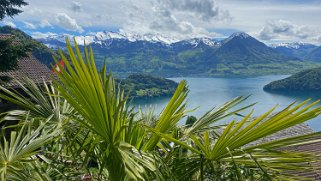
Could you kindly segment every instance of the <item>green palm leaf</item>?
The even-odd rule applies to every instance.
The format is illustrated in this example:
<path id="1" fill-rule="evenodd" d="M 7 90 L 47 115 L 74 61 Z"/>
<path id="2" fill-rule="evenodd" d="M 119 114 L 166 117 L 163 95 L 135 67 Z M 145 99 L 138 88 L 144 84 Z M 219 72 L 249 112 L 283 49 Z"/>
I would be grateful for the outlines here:
<path id="1" fill-rule="evenodd" d="M 9 140 L 3 135 L 0 146 L 0 172 L 1 180 L 14 180 L 17 176 L 23 179 L 23 171 L 24 165 L 37 159 L 35 156 L 40 150 L 41 147 L 49 142 L 53 141 L 59 134 L 59 130 L 52 131 L 48 132 L 44 130 L 45 124 L 41 124 L 40 126 L 33 130 L 29 122 L 25 122 L 25 123 L 19 131 L 11 131 L 10 140 Z M 47 121 L 48 121 L 52 118 L 50 117 Z"/>
<path id="2" fill-rule="evenodd" d="M 135 147 L 125 143 L 125 140 L 138 146 L 141 142 L 134 133 L 139 133 L 140 129 L 136 124 L 133 124 L 133 110 L 127 105 L 126 98 L 121 90 L 116 88 L 115 82 L 112 75 L 107 76 L 106 67 L 103 68 L 99 74 L 97 70 L 93 54 L 91 48 L 90 51 L 85 47 L 85 58 L 84 60 L 76 43 L 75 46 L 75 53 L 72 47 L 67 39 L 67 47 L 71 61 L 69 62 L 61 52 L 61 54 L 66 66 L 66 70 L 61 67 L 61 73 L 58 73 L 59 81 L 54 80 L 55 85 L 61 94 L 77 112 L 81 116 L 75 120 L 91 131 L 96 141 L 91 143 L 92 151 L 90 156 L 97 158 L 100 166 L 100 172 L 107 168 L 111 180 L 117 180 L 126 178 L 143 179 L 148 171 L 154 172 L 155 168 L 151 159 L 142 160 L 137 154 L 128 154 L 135 152 Z"/>
<path id="3" fill-rule="evenodd" d="M 262 138 L 266 137 L 285 129 L 304 122 L 317 116 L 321 113 L 321 107 L 314 107 L 319 101 L 308 104 L 308 100 L 296 105 L 293 104 L 273 116 L 272 112 L 275 108 L 254 119 L 250 119 L 253 111 L 246 116 L 239 122 L 233 121 L 227 125 L 219 135 L 216 134 L 217 131 L 207 129 L 203 132 L 190 133 L 186 136 L 178 139 L 169 134 L 164 134 L 154 129 L 149 129 L 154 133 L 166 140 L 173 142 L 178 145 L 191 151 L 190 155 L 203 155 L 205 160 L 205 170 L 212 170 L 211 173 L 217 172 L 217 165 L 222 165 L 225 169 L 222 173 L 227 174 L 229 169 L 232 175 L 228 176 L 238 180 L 242 178 L 240 172 L 250 171 L 248 173 L 255 173 L 256 177 L 278 177 L 284 179 L 298 177 L 289 174 L 288 170 L 304 170 L 308 171 L 313 168 L 306 165 L 309 163 L 315 162 L 316 158 L 313 154 L 290 151 L 280 151 L 290 146 L 306 144 L 307 143 L 320 142 L 321 140 L 315 138 L 321 136 L 321 132 L 263 143 L 254 143 Z"/>
<path id="4" fill-rule="evenodd" d="M 4 92 L 0 96 L 0 98 L 4 99 L 18 106 L 20 110 L 13 110 L 8 112 L 4 120 L 8 121 L 13 120 L 18 120 L 22 115 L 23 119 L 27 116 L 37 119 L 42 119 L 46 120 L 47 118 L 52 117 L 50 123 L 54 126 L 60 128 L 68 120 L 68 116 L 73 115 L 73 109 L 67 102 L 67 101 L 60 96 L 58 91 L 53 87 L 51 83 L 45 83 L 38 85 L 30 79 L 26 77 L 20 81 L 14 80 L 19 84 L 20 92 L 14 89 L 8 89 L 4 87 L 0 86 L 0 90 Z M 46 126 L 49 127 L 49 124 Z"/>

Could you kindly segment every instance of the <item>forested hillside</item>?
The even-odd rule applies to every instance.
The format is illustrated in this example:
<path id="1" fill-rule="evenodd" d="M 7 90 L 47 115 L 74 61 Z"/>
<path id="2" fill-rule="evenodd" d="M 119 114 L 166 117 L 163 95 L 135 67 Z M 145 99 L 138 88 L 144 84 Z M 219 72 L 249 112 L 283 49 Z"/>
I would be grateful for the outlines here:
<path id="1" fill-rule="evenodd" d="M 156 96 L 168 96 L 172 95 L 175 91 L 178 84 L 176 82 L 164 78 L 141 74 L 133 74 L 124 79 L 118 79 L 117 82 L 120 82 L 121 87 L 130 98 L 155 97 Z"/>
<path id="2" fill-rule="evenodd" d="M 321 68 L 316 68 L 308 70 L 302 71 L 284 79 L 272 82 L 264 87 L 264 90 L 269 91 L 288 91 L 292 90 L 301 91 L 321 91 Z"/>
<path id="3" fill-rule="evenodd" d="M 56 51 L 53 51 L 43 44 L 35 40 L 24 32 L 18 29 L 7 26 L 2 26 L 4 27 L 0 27 L 0 33 L 14 35 L 17 40 L 24 43 L 25 44 L 27 44 L 32 47 L 32 54 L 43 63 L 49 67 L 50 67 L 50 64 L 54 63 L 53 57 L 52 56 L 53 54 L 58 57 L 59 57 Z"/>

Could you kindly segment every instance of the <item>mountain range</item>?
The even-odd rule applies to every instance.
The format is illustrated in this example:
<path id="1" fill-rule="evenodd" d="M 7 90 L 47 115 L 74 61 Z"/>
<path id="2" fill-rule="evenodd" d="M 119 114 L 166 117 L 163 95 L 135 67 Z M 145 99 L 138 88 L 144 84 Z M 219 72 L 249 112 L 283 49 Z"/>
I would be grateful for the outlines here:
<path id="1" fill-rule="evenodd" d="M 271 45 L 274 49 L 280 53 L 281 53 L 288 56 L 293 57 L 299 58 L 303 60 L 320 61 L 321 61 L 321 47 L 319 47 L 315 45 L 307 43 L 297 42 L 293 43 L 284 43 Z"/>
<path id="2" fill-rule="evenodd" d="M 207 37 L 189 39 L 180 41 L 160 35 L 140 35 L 110 32 L 101 32 L 87 36 L 77 36 L 73 38 L 81 45 L 84 41 L 93 49 L 97 65 L 100 66 L 107 62 L 108 68 L 118 75 L 124 77 L 132 73 L 146 73 L 166 77 L 189 76 L 251 76 L 271 74 L 290 74 L 319 65 L 321 61 L 307 61 L 301 57 L 296 55 L 279 51 L 281 45 L 273 47 L 268 46 L 247 34 L 242 32 L 233 34 L 229 37 L 223 40 L 217 40 Z M 20 30 L 6 27 L 1 27 L 0 33 L 11 33 L 23 37 L 23 41 L 30 41 L 37 44 L 38 50 L 35 54 L 47 65 L 53 64 L 50 52 L 55 52 L 58 47 L 64 50 L 65 46 L 65 35 L 54 35 L 35 40 Z M 311 55 L 318 55 L 318 47 L 311 48 Z M 286 48 L 293 49 L 291 46 L 282 46 Z M 301 51 L 301 47 L 296 49 Z"/>
<path id="3" fill-rule="evenodd" d="M 98 65 L 102 65 L 105 61 L 109 68 L 115 72 L 120 74 L 135 73 L 146 73 L 168 77 L 177 76 L 250 76 L 270 74 L 289 74 L 297 72 L 301 70 L 314 67 L 321 62 L 318 52 L 321 52 L 316 45 L 299 43 L 295 44 L 283 44 L 268 46 L 248 34 L 241 32 L 235 33 L 223 40 L 217 40 L 207 37 L 196 38 L 184 40 L 177 40 L 161 35 L 154 35 L 150 34 L 144 35 L 138 35 L 103 31 L 89 36 L 78 36 L 74 37 L 78 44 L 83 44 L 84 41 L 91 46 L 95 54 Z M 51 48 L 58 47 L 63 48 L 65 45 L 65 35 L 53 35 L 46 38 L 36 39 Z"/>
<path id="4" fill-rule="evenodd" d="M 167 37 L 163 35 L 157 34 L 147 34 L 141 35 L 119 32 L 121 33 L 106 31 L 98 32 L 94 34 L 85 36 L 74 36 L 78 44 L 83 44 L 84 40 L 87 44 L 91 44 L 100 45 L 106 47 L 113 46 L 113 43 L 118 41 L 131 42 L 143 42 L 157 44 L 161 44 L 165 46 L 169 46 L 176 47 L 181 46 L 187 48 L 195 48 L 201 46 L 218 47 L 224 44 L 232 39 L 236 37 L 240 37 L 245 40 L 252 37 L 245 33 L 241 32 L 235 33 L 231 35 L 231 36 L 224 40 L 217 40 L 213 38 L 207 37 L 203 37 L 183 40 Z M 313 44 L 300 42 L 294 42 L 290 43 L 286 43 L 272 44 L 268 46 L 282 54 L 289 57 L 298 58 L 304 60 L 321 61 L 321 58 L 315 56 L 315 54 L 320 51 L 318 46 Z M 37 38 L 37 40 L 44 43 L 49 47 L 65 47 L 65 37 L 73 38 L 73 36 L 65 34 L 60 35 L 56 34 L 50 34 L 46 37 L 42 38 Z"/>

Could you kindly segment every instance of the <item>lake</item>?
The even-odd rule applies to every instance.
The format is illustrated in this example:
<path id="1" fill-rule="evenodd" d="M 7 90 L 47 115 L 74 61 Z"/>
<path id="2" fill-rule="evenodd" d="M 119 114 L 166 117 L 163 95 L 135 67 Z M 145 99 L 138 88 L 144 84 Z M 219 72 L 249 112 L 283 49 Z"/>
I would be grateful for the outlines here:
<path id="1" fill-rule="evenodd" d="M 287 77 L 286 75 L 273 75 L 271 76 L 265 76 L 250 78 L 192 78 L 188 77 L 178 78 L 169 78 L 177 82 L 183 80 L 187 81 L 190 91 L 188 97 L 188 108 L 191 109 L 198 107 L 198 109 L 190 114 L 199 118 L 201 116 L 206 112 L 215 106 L 219 106 L 232 99 L 238 96 L 244 96 L 251 95 L 249 99 L 242 104 L 243 106 L 258 102 L 253 108 L 255 117 L 256 116 L 264 113 L 276 105 L 279 105 L 277 109 L 279 111 L 295 101 L 303 101 L 309 98 L 313 101 L 321 99 L 321 93 L 311 92 L 302 92 L 298 93 L 292 92 L 288 92 L 280 94 L 264 92 L 262 87 L 272 81 L 281 79 Z M 154 98 L 150 98 L 135 100 L 134 103 L 135 106 L 145 108 L 151 106 L 155 108 L 155 112 L 161 112 L 169 100 L 169 97 L 158 97 Z M 308 122 L 311 128 L 318 131 L 321 131 L 321 116 Z M 244 114 L 250 112 L 245 110 Z"/>

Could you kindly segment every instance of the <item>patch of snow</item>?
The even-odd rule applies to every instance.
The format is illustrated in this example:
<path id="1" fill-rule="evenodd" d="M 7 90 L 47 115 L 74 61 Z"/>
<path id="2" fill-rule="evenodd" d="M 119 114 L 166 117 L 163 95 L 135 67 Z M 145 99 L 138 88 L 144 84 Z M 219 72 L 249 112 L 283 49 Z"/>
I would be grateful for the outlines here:
<path id="1" fill-rule="evenodd" d="M 235 32 L 237 33 L 233 33 L 231 36 L 224 40 L 224 42 L 227 42 L 237 37 L 237 38 L 244 39 L 250 38 L 251 36 L 246 33 L 242 32 Z"/>
<path id="2" fill-rule="evenodd" d="M 302 47 L 303 46 L 309 46 L 309 45 L 313 46 L 312 44 L 300 42 L 294 42 L 290 43 L 285 43 L 271 44 L 270 46 L 274 48 L 280 47 L 284 47 L 292 49 L 298 49 Z"/>

